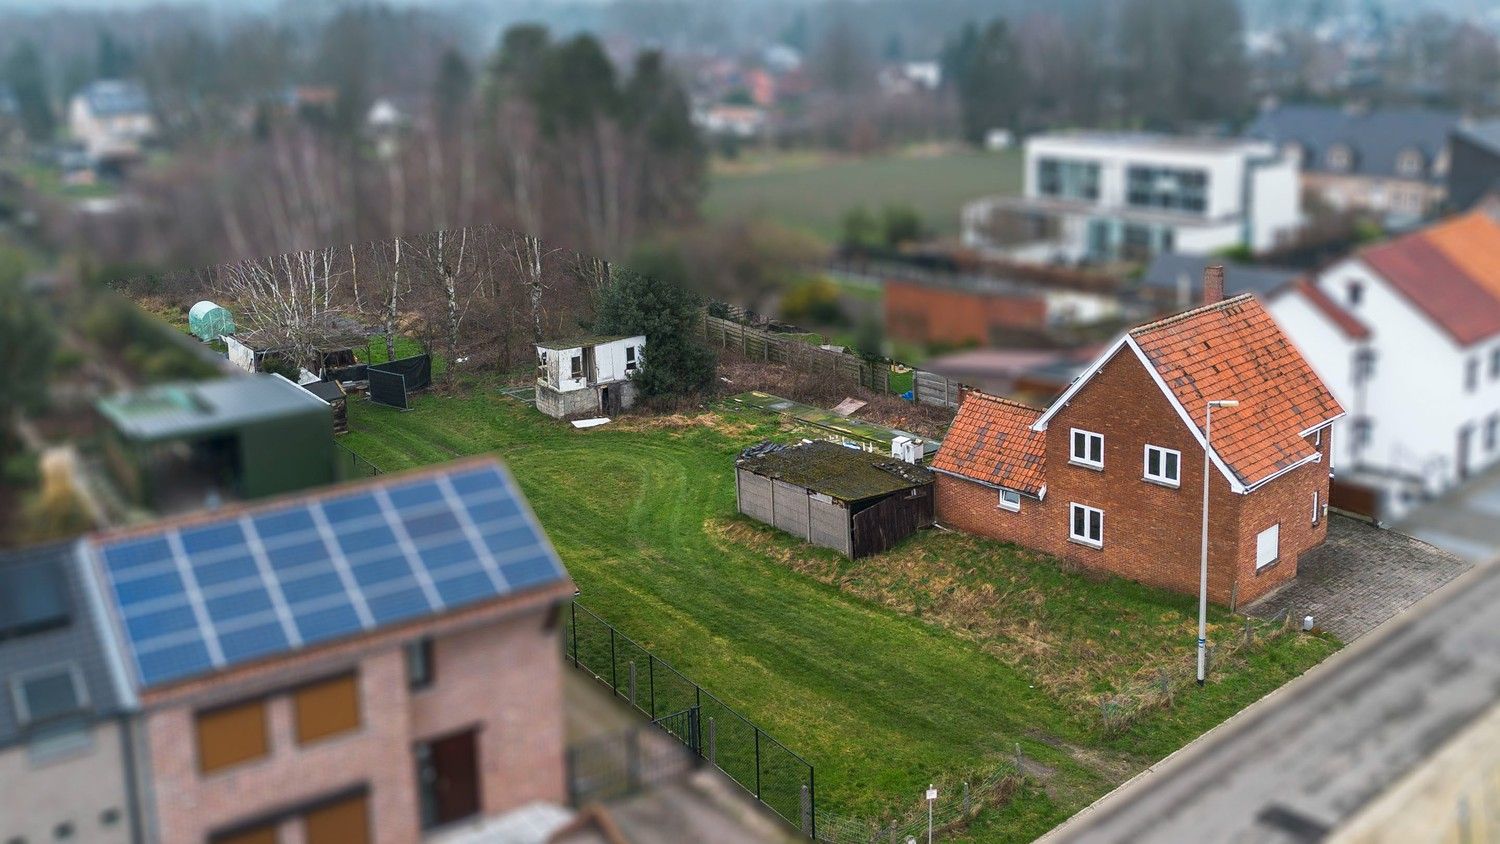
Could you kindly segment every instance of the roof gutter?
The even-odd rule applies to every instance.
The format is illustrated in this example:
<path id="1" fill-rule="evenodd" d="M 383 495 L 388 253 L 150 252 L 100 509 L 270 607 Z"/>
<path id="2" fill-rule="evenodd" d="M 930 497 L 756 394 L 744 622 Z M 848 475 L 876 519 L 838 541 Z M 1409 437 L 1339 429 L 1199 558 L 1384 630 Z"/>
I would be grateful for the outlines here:
<path id="1" fill-rule="evenodd" d="M 1044 499 L 1046 491 L 1046 485 L 1041 486 L 1039 491 L 1034 493 L 982 480 L 940 468 L 930 467 L 930 471 L 977 484 L 991 489 L 1009 491 L 1039 501 Z"/>

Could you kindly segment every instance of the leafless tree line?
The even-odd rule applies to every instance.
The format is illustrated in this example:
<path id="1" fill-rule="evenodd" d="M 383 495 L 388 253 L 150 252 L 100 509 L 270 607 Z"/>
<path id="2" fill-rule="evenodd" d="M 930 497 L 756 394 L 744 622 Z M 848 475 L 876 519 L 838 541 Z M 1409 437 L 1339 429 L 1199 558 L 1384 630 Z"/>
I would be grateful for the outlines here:
<path id="1" fill-rule="evenodd" d="M 533 341 L 581 331 L 591 320 L 595 292 L 609 279 L 610 263 L 572 250 L 548 247 L 539 237 L 490 225 L 438 229 L 428 233 L 305 250 L 224 263 L 206 268 L 132 280 L 129 292 L 166 298 L 184 306 L 208 298 L 232 310 L 240 334 L 256 338 L 259 344 L 291 352 L 300 361 L 314 361 L 316 350 L 383 333 L 387 356 L 395 357 L 397 336 L 413 337 L 449 361 L 448 373 L 474 368 L 509 372 L 530 362 Z"/>

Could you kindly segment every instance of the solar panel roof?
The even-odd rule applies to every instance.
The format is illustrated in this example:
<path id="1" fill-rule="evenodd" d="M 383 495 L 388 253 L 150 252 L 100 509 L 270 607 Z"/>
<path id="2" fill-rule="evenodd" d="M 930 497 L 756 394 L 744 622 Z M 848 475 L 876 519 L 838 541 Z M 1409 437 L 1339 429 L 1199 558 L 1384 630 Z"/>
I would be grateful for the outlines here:
<path id="1" fill-rule="evenodd" d="M 94 558 L 140 687 L 150 687 L 449 610 L 567 579 L 566 572 L 510 475 L 495 461 L 485 461 L 328 491 L 318 496 L 264 505 L 191 522 L 94 542 Z"/>

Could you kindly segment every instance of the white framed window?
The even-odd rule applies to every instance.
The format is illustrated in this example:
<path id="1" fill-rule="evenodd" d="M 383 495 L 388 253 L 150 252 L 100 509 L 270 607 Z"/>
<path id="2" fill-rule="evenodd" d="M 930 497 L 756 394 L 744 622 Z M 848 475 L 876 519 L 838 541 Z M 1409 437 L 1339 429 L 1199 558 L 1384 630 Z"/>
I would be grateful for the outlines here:
<path id="1" fill-rule="evenodd" d="M 1276 561 L 1279 557 L 1279 522 L 1262 531 L 1257 535 L 1256 552 L 1256 568 L 1260 569 Z"/>
<path id="2" fill-rule="evenodd" d="M 998 494 L 998 508 L 1006 510 L 1016 512 L 1020 510 L 1021 502 L 1019 493 L 1011 490 L 1001 489 Z"/>
<path id="3" fill-rule="evenodd" d="M 1176 487 L 1180 485 L 1181 455 L 1179 451 L 1147 444 L 1145 448 L 1144 473 L 1145 479 L 1152 482 Z"/>
<path id="4" fill-rule="evenodd" d="M 1069 536 L 1071 540 L 1097 548 L 1102 546 L 1103 510 L 1076 503 L 1070 503 Z"/>
<path id="5" fill-rule="evenodd" d="M 625 369 L 627 372 L 634 371 L 637 367 L 637 351 L 635 346 L 627 346 L 625 349 Z"/>
<path id="6" fill-rule="evenodd" d="M 1312 524 L 1317 525 L 1320 521 L 1321 516 L 1320 497 L 1319 492 L 1315 490 L 1312 496 Z"/>
<path id="7" fill-rule="evenodd" d="M 1096 468 L 1103 468 L 1103 436 L 1097 433 L 1074 428 L 1071 432 L 1070 458 L 1071 462 Z"/>

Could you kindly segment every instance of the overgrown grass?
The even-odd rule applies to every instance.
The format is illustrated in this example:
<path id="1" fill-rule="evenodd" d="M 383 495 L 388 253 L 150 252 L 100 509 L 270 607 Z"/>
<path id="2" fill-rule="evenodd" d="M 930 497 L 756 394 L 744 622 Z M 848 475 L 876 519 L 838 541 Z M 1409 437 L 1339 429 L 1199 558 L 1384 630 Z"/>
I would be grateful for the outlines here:
<path id="1" fill-rule="evenodd" d="M 930 156 L 896 153 L 849 160 L 810 160 L 805 156 L 758 161 L 759 167 L 721 168 L 712 176 L 702 210 L 711 220 L 763 214 L 792 227 L 807 230 L 830 242 L 837 240 L 842 218 L 853 207 L 864 206 L 874 212 L 889 204 L 908 204 L 921 214 L 924 224 L 939 235 L 950 236 L 958 232 L 960 208 L 966 201 L 990 194 L 1019 192 L 1021 184 L 1022 157 L 1017 150 L 1002 153 L 956 152 Z"/>
<path id="2" fill-rule="evenodd" d="M 1048 559 L 997 543 L 928 531 L 887 554 L 853 564 L 735 515 L 732 463 L 738 449 L 761 438 L 796 436 L 767 415 L 724 407 L 697 416 L 636 420 L 580 432 L 484 389 L 468 396 L 420 396 L 408 414 L 353 401 L 348 445 L 387 471 L 491 451 L 508 462 L 581 590 L 585 603 L 808 759 L 816 768 L 820 810 L 870 817 L 906 809 L 929 781 L 952 784 L 994 769 L 1021 748 L 1034 779 L 1008 805 L 980 816 L 976 840 L 1025 840 L 1043 832 L 1143 767 L 1317 662 L 1337 645 L 1328 640 L 1289 636 L 1266 644 L 1202 689 L 1182 696 L 1173 710 L 1149 712 L 1123 734 L 1106 733 L 1084 703 L 1096 687 L 1125 682 L 1154 659 L 1192 653 L 1192 598 L 1064 570 Z"/>

